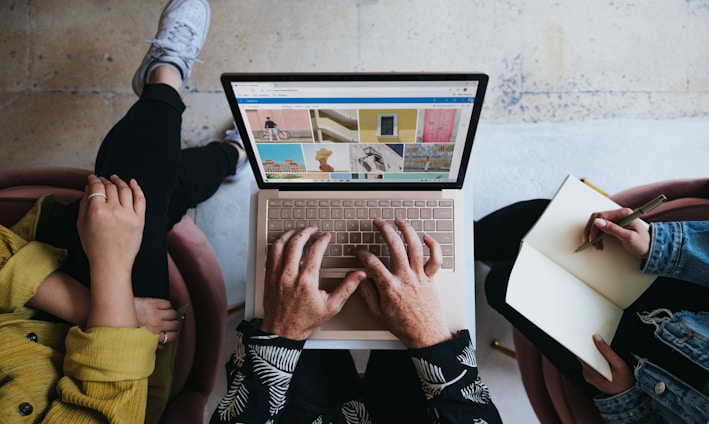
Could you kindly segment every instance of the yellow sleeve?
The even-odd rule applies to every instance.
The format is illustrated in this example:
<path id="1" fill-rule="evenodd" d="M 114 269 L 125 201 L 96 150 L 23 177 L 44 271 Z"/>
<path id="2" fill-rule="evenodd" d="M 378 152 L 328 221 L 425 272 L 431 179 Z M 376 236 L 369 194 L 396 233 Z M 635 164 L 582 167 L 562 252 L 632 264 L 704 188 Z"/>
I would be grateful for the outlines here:
<path id="1" fill-rule="evenodd" d="M 64 362 L 64 375 L 57 384 L 57 391 L 59 398 L 52 403 L 43 422 L 50 423 L 89 423 L 98 422 L 121 423 L 142 423 L 145 418 L 148 386 L 147 380 L 154 367 L 158 336 L 144 328 L 94 328 L 84 331 L 74 326 L 69 332 L 66 339 L 66 354 Z"/>
<path id="2" fill-rule="evenodd" d="M 61 267 L 66 258 L 67 252 L 62 249 L 58 249 L 50 245 L 34 241 L 29 242 L 5 227 L 0 226 L 0 313 L 10 312 L 23 305 L 36 294 L 37 289 L 47 276 Z"/>
<path id="3" fill-rule="evenodd" d="M 16 308 L 21 307 L 35 295 L 38 287 L 48 275 L 60 268 L 66 259 L 68 253 L 64 250 L 56 248 L 50 245 L 34 241 L 37 225 L 42 216 L 47 214 L 53 204 L 53 194 L 42 196 L 20 221 L 10 228 L 0 226 L 0 313 L 13 312 Z"/>

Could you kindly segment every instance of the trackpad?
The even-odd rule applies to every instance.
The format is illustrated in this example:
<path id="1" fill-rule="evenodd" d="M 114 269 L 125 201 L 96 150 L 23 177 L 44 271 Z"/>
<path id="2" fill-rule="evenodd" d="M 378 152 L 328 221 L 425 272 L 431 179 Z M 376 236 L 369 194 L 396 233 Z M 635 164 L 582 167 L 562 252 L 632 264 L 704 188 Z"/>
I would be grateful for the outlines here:
<path id="1" fill-rule="evenodd" d="M 319 330 L 324 331 L 385 331 L 386 329 L 374 319 L 374 317 L 370 314 L 364 301 L 359 293 L 355 292 L 346 303 L 340 313 L 323 325 Z M 320 288 L 330 292 L 342 281 L 342 278 L 320 278 Z"/>

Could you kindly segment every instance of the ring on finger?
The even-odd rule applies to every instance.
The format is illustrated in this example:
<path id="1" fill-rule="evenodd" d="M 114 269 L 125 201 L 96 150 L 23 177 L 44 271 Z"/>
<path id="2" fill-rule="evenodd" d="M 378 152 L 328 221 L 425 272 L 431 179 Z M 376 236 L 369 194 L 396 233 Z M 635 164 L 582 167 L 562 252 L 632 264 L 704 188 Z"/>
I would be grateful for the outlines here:
<path id="1" fill-rule="evenodd" d="M 165 345 L 168 341 L 168 336 L 167 332 L 162 331 L 160 332 L 163 336 L 160 342 L 160 344 Z"/>
<path id="2" fill-rule="evenodd" d="M 88 195 L 87 199 L 91 199 L 93 197 L 99 196 L 104 198 L 106 202 L 108 200 L 106 194 L 99 192 L 95 192 Z"/>

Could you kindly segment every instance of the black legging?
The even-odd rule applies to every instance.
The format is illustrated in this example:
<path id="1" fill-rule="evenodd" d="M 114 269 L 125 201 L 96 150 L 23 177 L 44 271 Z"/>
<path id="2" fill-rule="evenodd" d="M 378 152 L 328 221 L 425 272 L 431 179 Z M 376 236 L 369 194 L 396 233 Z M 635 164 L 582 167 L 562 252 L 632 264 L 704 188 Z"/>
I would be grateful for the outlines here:
<path id="1" fill-rule="evenodd" d="M 96 159 L 95 175 L 106 177 L 116 174 L 124 180 L 136 179 L 145 194 L 147 202 L 143 240 L 135 261 L 132 277 L 134 296 L 143 297 L 168 298 L 167 233 L 182 217 L 188 208 L 195 206 L 215 193 L 226 176 L 234 174 L 238 153 L 232 146 L 217 141 L 204 146 L 181 150 L 181 122 L 185 107 L 177 91 L 165 84 L 147 84 L 139 99 L 119 122 L 110 130 L 100 146 Z M 68 250 L 69 256 L 63 270 L 86 285 L 90 283 L 88 262 L 81 245 L 76 227 L 79 201 L 54 212 L 38 226 L 37 240 Z"/>
<path id="2" fill-rule="evenodd" d="M 489 214 L 474 224 L 475 260 L 495 261 L 485 281 L 485 290 L 488 303 L 531 341 L 566 377 L 587 394 L 594 395 L 599 393 L 596 388 L 586 383 L 581 374 L 581 366 L 576 356 L 558 343 L 507 304 L 505 300 L 509 277 L 522 239 L 542 214 L 549 202 L 544 198 L 516 203 Z M 706 300 L 709 289 L 683 281 L 659 277 L 648 290 L 626 309 L 611 346 L 631 368 L 637 363 L 636 355 L 649 359 L 695 387 L 703 385 L 706 373 L 654 338 L 654 326 L 641 323 L 637 316 L 638 312 L 650 311 L 655 309 L 666 308 L 672 311 L 687 310 L 697 312 L 707 310 Z M 530 275 L 530 284 L 534 280 Z"/>

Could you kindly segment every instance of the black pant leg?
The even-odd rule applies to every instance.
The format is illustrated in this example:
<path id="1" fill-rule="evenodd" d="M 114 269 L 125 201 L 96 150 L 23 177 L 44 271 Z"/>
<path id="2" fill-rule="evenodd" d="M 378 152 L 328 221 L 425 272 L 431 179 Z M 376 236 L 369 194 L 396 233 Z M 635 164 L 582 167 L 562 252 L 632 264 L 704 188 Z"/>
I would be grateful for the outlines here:
<path id="1" fill-rule="evenodd" d="M 279 422 L 298 424 L 311 424 L 320 416 L 324 417 L 323 422 L 330 422 L 340 411 L 342 404 L 358 397 L 360 390 L 360 384 L 355 365 L 349 350 L 336 350 L 304 349 L 301 354 L 288 391 L 288 403 Z"/>
<path id="2" fill-rule="evenodd" d="M 548 199 L 536 199 L 512 204 L 489 214 L 474 223 L 474 252 L 476 260 L 507 260 L 516 258 L 522 239 L 537 221 L 549 203 Z"/>
<path id="3" fill-rule="evenodd" d="M 370 354 L 363 383 L 365 402 L 374 423 L 400 424 L 430 424 L 431 420 L 426 408 L 426 400 L 414 366 L 410 356 L 406 350 L 373 350 Z"/>
<path id="4" fill-rule="evenodd" d="M 238 157 L 238 153 L 231 143 L 215 142 L 202 146 L 183 149 L 178 171 L 177 183 L 170 198 L 170 202 L 168 206 L 168 228 L 170 228 L 180 220 L 189 208 L 192 208 L 211 197 L 219 189 L 225 178 L 235 173 Z"/>
<path id="5" fill-rule="evenodd" d="M 170 196 L 176 184 L 180 153 L 181 115 L 185 108 L 178 93 L 172 87 L 161 84 L 147 84 L 144 89 L 142 96 L 109 132 L 99 148 L 95 169 L 97 175 L 106 177 L 115 174 L 127 181 L 132 178 L 137 180 L 145 194 L 147 202 L 143 240 L 133 268 L 133 288 L 135 296 L 168 298 L 167 249 L 167 210 Z M 88 262 L 81 246 L 76 228 L 76 221 L 78 214 L 78 202 L 49 217 L 38 227 L 38 240 L 69 250 L 69 258 L 63 270 L 89 286 L 89 273 Z"/>

